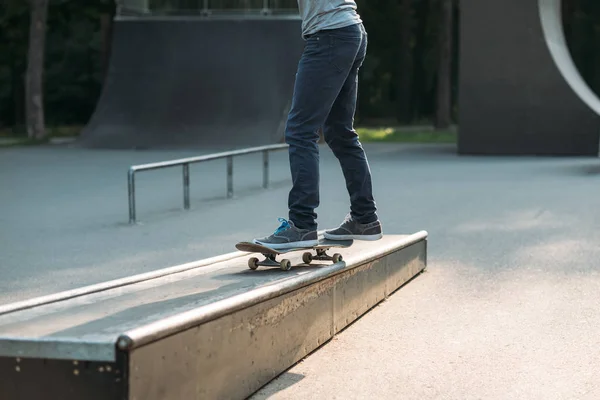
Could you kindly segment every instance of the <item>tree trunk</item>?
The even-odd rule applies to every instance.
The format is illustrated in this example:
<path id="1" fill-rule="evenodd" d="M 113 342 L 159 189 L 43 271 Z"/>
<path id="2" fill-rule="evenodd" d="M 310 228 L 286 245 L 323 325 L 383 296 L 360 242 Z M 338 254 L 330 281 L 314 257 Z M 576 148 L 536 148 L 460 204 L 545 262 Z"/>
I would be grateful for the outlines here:
<path id="1" fill-rule="evenodd" d="M 450 126 L 451 120 L 451 85 L 452 47 L 453 9 L 453 0 L 441 0 L 441 21 L 439 37 L 439 59 L 437 85 L 436 129 L 446 129 Z"/>
<path id="2" fill-rule="evenodd" d="M 28 138 L 41 139 L 46 136 L 43 98 L 43 79 L 46 27 L 48 0 L 30 0 L 31 12 L 28 57 L 28 65 L 26 75 L 26 119 Z"/>
<path id="3" fill-rule="evenodd" d="M 13 116 L 14 120 L 10 121 L 9 125 L 12 125 L 15 133 L 21 134 L 25 132 L 25 115 L 24 110 L 25 106 L 24 91 L 24 73 L 22 69 L 18 67 L 15 59 L 11 57 L 11 70 L 12 82 L 11 86 L 13 106 L 14 111 Z"/>
<path id="4" fill-rule="evenodd" d="M 415 34 L 414 68 L 412 76 L 413 88 L 410 100 L 414 110 L 411 117 L 419 119 L 424 108 L 429 91 L 429 73 L 427 67 L 428 58 L 426 54 L 429 47 L 428 33 L 430 25 L 431 14 L 431 10 L 435 7 L 434 0 L 429 0 L 425 1 L 421 1 L 416 5 L 414 18 L 417 22 Z"/>
<path id="5" fill-rule="evenodd" d="M 396 98 L 397 104 L 396 111 L 397 121 L 401 123 L 410 123 L 412 114 L 411 100 L 412 94 L 412 62 L 411 39 L 413 18 L 412 13 L 411 0 L 402 0 L 400 5 L 401 11 L 401 15 L 399 23 L 400 27 L 400 33 L 398 69 L 398 80 L 396 92 Z"/>
<path id="6" fill-rule="evenodd" d="M 111 54 L 112 46 L 112 40 L 113 16 L 109 13 L 105 12 L 100 15 L 101 48 L 100 48 L 102 67 L 102 73 L 104 79 L 107 74 L 109 66 Z"/>

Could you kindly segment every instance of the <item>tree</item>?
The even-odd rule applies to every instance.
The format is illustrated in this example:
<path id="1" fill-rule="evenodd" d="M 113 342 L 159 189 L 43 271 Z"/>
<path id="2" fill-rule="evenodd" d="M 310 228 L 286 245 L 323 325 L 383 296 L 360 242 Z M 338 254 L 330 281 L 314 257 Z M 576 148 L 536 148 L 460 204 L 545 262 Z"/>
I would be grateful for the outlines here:
<path id="1" fill-rule="evenodd" d="M 115 9 L 115 5 L 114 0 L 101 0 L 99 9 L 100 17 L 100 34 L 101 38 L 100 47 L 100 55 L 102 64 L 101 69 L 103 78 L 105 77 L 108 71 L 112 47 L 111 45 L 113 29 L 113 21 Z"/>
<path id="2" fill-rule="evenodd" d="M 401 0 L 400 5 L 400 38 L 398 46 L 399 56 L 397 73 L 398 83 L 396 97 L 397 107 L 396 105 L 397 112 L 396 119 L 402 123 L 410 123 L 412 116 L 412 105 L 411 105 L 413 61 L 411 43 L 412 35 L 413 15 L 412 4 L 411 0 Z"/>
<path id="3" fill-rule="evenodd" d="M 43 90 L 44 61 L 48 0 L 30 0 L 31 12 L 29 35 L 28 65 L 26 75 L 26 119 L 28 138 L 43 139 L 46 135 L 44 111 Z"/>
<path id="4" fill-rule="evenodd" d="M 453 19 L 453 0 L 441 0 L 441 6 L 440 31 L 438 36 L 439 40 L 439 54 L 437 84 L 437 100 L 435 125 L 437 129 L 446 129 L 450 126 L 452 101 L 451 100 L 451 89 L 452 43 Z"/>

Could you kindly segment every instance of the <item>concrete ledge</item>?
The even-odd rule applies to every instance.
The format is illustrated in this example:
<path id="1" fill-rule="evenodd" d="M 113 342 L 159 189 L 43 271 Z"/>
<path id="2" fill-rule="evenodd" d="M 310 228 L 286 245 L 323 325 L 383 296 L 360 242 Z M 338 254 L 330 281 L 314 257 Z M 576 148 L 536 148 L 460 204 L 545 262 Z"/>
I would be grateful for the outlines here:
<path id="1" fill-rule="evenodd" d="M 40 297 L 4 305 L 0 307 L 0 315 L 12 313 L 23 310 L 59 302 L 91 294 L 138 283 L 171 275 L 202 267 L 213 265 L 225 261 L 231 260 L 237 257 L 243 256 L 244 252 L 233 252 L 227 254 L 198 261 L 184 264 L 151 272 L 131 276 L 102 283 Z"/>
<path id="2" fill-rule="evenodd" d="M 245 398 L 313 351 L 426 268 L 427 260 L 427 232 L 419 232 L 412 235 L 386 236 L 382 241 L 358 243 L 344 252 L 345 261 L 332 265 L 327 263 L 314 267 L 298 267 L 287 273 L 277 270 L 249 271 L 245 265 L 246 257 L 237 257 L 210 267 L 210 273 L 182 272 L 183 276 L 157 278 L 156 282 L 137 283 L 125 288 L 110 289 L 106 294 L 95 293 L 79 298 L 14 312 L 0 317 L 0 371 L 6 379 L 0 380 L 0 398 L 8 400 L 24 398 L 49 399 L 190 399 L 194 398 L 227 399 Z M 121 296 L 124 303 L 130 302 L 129 292 L 137 300 L 125 309 L 144 307 L 144 296 L 160 296 L 161 284 L 168 286 L 165 295 L 232 276 L 244 278 L 232 293 L 218 292 L 199 305 L 200 294 L 176 297 L 177 302 L 163 303 L 143 312 L 138 311 L 133 321 L 123 314 L 116 320 L 94 317 L 99 308 L 111 314 L 111 308 L 120 309 L 114 302 Z M 113 348 L 115 358 L 102 360 L 47 356 L 55 345 L 69 346 L 69 338 L 72 348 L 68 355 L 86 355 L 84 343 Z M 27 358 L 14 358 L 22 345 L 29 348 Z M 54 324 L 52 330 L 42 326 L 36 335 L 37 324 L 42 322 Z M 301 256 L 300 252 L 291 260 L 296 264 Z M 136 286 L 146 284 L 147 292 Z M 29 333 L 15 336 L 15 332 Z M 54 382 L 46 387 L 43 382 Z"/>

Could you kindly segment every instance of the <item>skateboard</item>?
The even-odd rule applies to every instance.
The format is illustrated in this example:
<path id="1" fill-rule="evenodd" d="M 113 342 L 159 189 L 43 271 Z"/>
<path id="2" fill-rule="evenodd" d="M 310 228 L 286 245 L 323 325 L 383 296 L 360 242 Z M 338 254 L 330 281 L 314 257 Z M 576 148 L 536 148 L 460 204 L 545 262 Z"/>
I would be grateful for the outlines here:
<path id="1" fill-rule="evenodd" d="M 334 253 L 332 257 L 326 253 L 331 248 L 345 248 L 349 247 L 353 244 L 353 240 L 340 240 L 342 241 L 321 239 L 318 244 L 314 246 L 298 247 L 282 249 L 274 249 L 261 245 L 250 242 L 240 242 L 235 245 L 238 250 L 253 253 L 260 253 L 266 258 L 261 261 L 255 257 L 248 259 L 248 265 L 250 269 L 255 270 L 260 266 L 277 267 L 285 271 L 289 271 L 292 268 L 291 261 L 287 259 L 283 259 L 279 262 L 276 261 L 276 256 L 285 254 L 291 252 L 305 250 L 315 250 L 316 256 L 309 252 L 305 252 L 302 257 L 304 263 L 309 264 L 314 260 L 327 260 L 336 263 L 343 260 L 342 254 Z"/>

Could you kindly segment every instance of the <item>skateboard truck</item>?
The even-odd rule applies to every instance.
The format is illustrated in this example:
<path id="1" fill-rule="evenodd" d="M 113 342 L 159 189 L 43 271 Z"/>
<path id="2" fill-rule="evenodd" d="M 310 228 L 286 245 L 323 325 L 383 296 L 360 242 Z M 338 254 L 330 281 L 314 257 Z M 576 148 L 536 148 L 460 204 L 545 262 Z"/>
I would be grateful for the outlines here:
<path id="1" fill-rule="evenodd" d="M 308 252 L 303 253 L 302 259 L 304 263 L 309 264 L 314 260 L 333 261 L 333 263 L 337 263 L 343 260 L 342 254 L 336 253 L 332 256 L 327 255 L 327 249 L 323 248 L 316 248 L 316 254 L 314 257 L 312 253 Z"/>
<path id="2" fill-rule="evenodd" d="M 276 261 L 276 254 L 270 254 L 262 253 L 266 258 L 262 261 L 255 257 L 250 258 L 248 261 L 248 265 L 250 269 L 255 270 L 260 266 L 276 267 L 280 267 L 283 271 L 289 271 L 292 266 L 291 261 L 287 259 L 283 259 L 279 262 Z"/>

